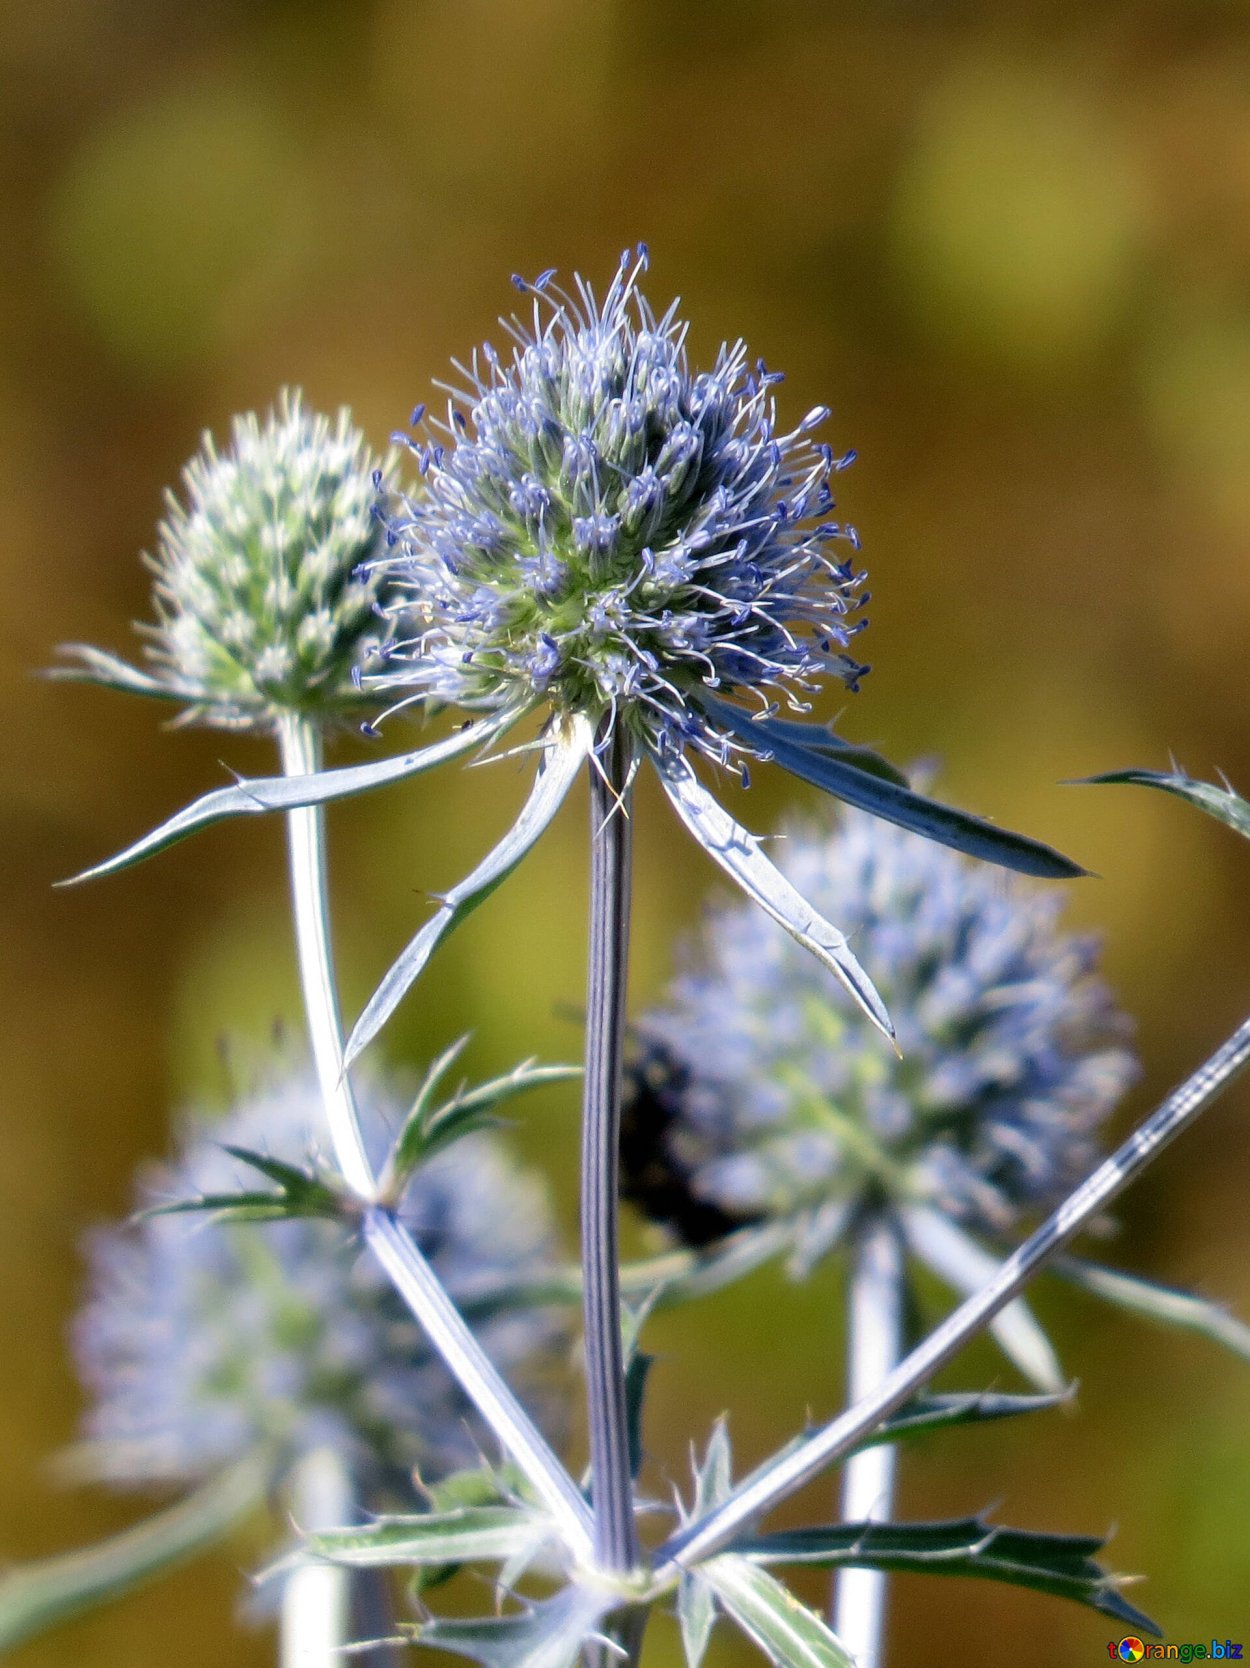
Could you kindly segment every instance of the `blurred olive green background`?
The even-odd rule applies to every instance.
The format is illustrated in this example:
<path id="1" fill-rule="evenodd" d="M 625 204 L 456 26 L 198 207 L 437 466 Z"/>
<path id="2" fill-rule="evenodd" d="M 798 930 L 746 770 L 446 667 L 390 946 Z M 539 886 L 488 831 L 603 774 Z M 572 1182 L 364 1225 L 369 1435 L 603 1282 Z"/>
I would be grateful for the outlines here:
<path id="1" fill-rule="evenodd" d="M 511 301 L 508 274 L 557 265 L 604 279 L 627 241 L 651 241 L 653 299 L 683 295 L 696 359 L 738 333 L 788 375 L 783 412 L 830 403 L 832 445 L 859 447 L 840 505 L 862 530 L 873 592 L 870 680 L 845 706 L 844 730 L 904 760 L 940 753 L 946 795 L 1063 846 L 1100 874 L 1072 888 L 1070 919 L 1105 933 L 1108 971 L 1138 1022 L 1146 1076 L 1122 1118 L 1141 1112 L 1239 1020 L 1250 988 L 1250 849 L 1175 801 L 1056 784 L 1102 768 L 1168 761 L 1250 785 L 1250 7 L 1197 0 L 1110 4 L 596 0 L 225 0 L 195 8 L 165 0 L 9 0 L 0 15 L 5 198 L 0 253 L 0 560 L 4 1095 L 0 1148 L 0 1553 L 27 1557 L 102 1533 L 134 1513 L 131 1502 L 49 1484 L 45 1463 L 73 1435 L 79 1398 L 64 1347 L 86 1225 L 125 1212 L 135 1161 L 162 1148 L 171 1106 L 228 1092 L 221 1038 L 243 1051 L 298 1018 L 276 826 L 218 830 L 121 879 L 66 894 L 50 884 L 120 845 L 232 768 L 266 769 L 266 751 L 225 735 L 161 732 L 159 711 L 124 697 L 33 680 L 60 640 L 133 651 L 128 622 L 149 612 L 140 552 L 200 431 L 298 381 L 321 407 L 348 402 L 378 445 Z M 987 1506 L 1031 1527 L 1117 1532 L 1110 1561 L 1151 1577 L 1135 1594 L 1177 1640 L 1250 1636 L 1250 1373 L 1198 1340 L 1160 1333 L 1043 1286 L 1036 1299 L 1081 1387 L 1079 1415 L 918 1448 L 903 1464 L 903 1510 L 937 1517 Z M 574 1052 L 581 990 L 585 829 L 579 805 L 450 947 L 385 1044 L 408 1063 L 471 1026 L 475 1067 Z M 839 1302 L 830 1276 L 801 1291 L 770 1275 L 656 1326 L 650 1448 L 675 1478 L 723 1408 L 745 1463 L 839 1401 Z M 456 878 L 506 823 L 524 788 L 520 769 L 505 765 L 428 780 L 333 815 L 334 892 L 348 1004 L 355 1008 L 424 911 L 423 892 Z M 1125 1201 L 1114 1259 L 1250 1307 L 1250 1092 L 1233 1092 Z M 985 1584 L 898 1581 L 889 1660 L 899 1668 L 1093 1663 L 1117 1630 L 1075 1607 Z M 229 1630 L 246 1544 L 25 1650 L 31 1666 L 264 1663 L 267 1636 Z M 640 804 L 634 987 L 638 1002 L 655 994 L 713 876 L 648 789 Z M 570 1229 L 576 1127 L 572 1095 L 527 1103 L 517 1139 L 552 1171 Z M 759 828 L 812 795 L 762 769 L 741 813 Z M 983 1347 L 957 1376 L 965 1384 L 1012 1381 Z M 655 1664 L 675 1662 L 673 1628 L 651 1633 Z M 753 1660 L 726 1632 L 717 1661 Z"/>

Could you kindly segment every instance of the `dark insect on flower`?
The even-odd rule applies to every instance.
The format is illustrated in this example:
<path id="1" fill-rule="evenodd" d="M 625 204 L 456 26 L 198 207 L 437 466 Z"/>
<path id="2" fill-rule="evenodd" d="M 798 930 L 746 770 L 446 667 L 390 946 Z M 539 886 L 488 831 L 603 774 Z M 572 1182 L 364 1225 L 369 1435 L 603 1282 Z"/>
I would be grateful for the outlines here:
<path id="1" fill-rule="evenodd" d="M 186 718 L 234 729 L 271 729 L 281 713 L 296 712 L 335 717 L 366 707 L 359 672 L 377 647 L 380 629 L 375 609 L 385 590 L 382 579 L 365 568 L 386 542 L 373 510 L 382 470 L 344 408 L 332 422 L 304 410 L 299 392 L 285 391 L 263 424 L 254 413 L 234 419 L 230 448 L 219 454 L 210 435 L 184 471 L 185 502 L 171 493 L 152 559 L 158 623 L 145 629 L 151 670 L 141 670 L 94 648 L 74 644 L 67 651 L 78 664 L 64 673 L 187 704 Z"/>
<path id="2" fill-rule="evenodd" d="M 74 1330 L 78 1360 L 93 1401 L 85 1421 L 85 1455 L 96 1473 L 126 1485 L 197 1481 L 250 1454 L 268 1456 L 276 1476 L 327 1444 L 350 1466 L 363 1501 L 410 1498 L 412 1468 L 431 1480 L 476 1461 L 483 1434 L 466 1401 L 373 1260 L 359 1255 L 345 1227 L 331 1220 L 215 1221 L 198 1214 L 161 1214 L 95 1232 L 88 1243 L 91 1288 Z M 535 1177 L 517 1172 L 494 1139 L 477 1133 L 420 1166 L 405 1190 L 399 1214 L 451 1292 L 493 1278 L 538 1273 L 550 1266 L 552 1235 L 544 1190 Z M 314 1083 L 297 1078 L 251 1098 L 222 1121 L 188 1123 L 175 1161 L 142 1176 L 143 1207 L 256 1188 L 257 1174 L 223 1150 L 222 1142 L 292 1163 L 320 1167 L 321 1102 Z M 558 1312 L 501 1307 L 481 1324 L 480 1339 L 497 1364 L 554 1415 L 553 1381 L 568 1343 Z M 377 1094 L 365 1100 L 366 1137 L 381 1156 L 403 1108 Z"/>

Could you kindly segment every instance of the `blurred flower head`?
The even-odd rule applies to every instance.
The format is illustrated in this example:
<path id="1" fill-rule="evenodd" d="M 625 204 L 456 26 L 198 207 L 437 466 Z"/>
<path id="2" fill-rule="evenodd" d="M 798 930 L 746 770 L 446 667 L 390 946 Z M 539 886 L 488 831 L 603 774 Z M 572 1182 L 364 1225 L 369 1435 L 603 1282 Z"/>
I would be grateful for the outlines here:
<path id="1" fill-rule="evenodd" d="M 384 580 L 367 566 L 386 542 L 373 510 L 382 469 L 344 408 L 333 422 L 305 410 L 299 393 L 286 391 L 263 422 L 252 413 L 234 419 L 230 448 L 219 453 L 210 434 L 183 472 L 184 498 L 169 494 L 154 556 L 148 559 L 155 576 L 156 625 L 145 627 L 151 671 L 141 671 L 97 650 L 73 645 L 77 675 L 187 703 L 189 717 L 221 727 L 269 729 L 287 711 L 333 715 L 361 705 L 360 672 L 382 629 L 376 613 Z"/>
<path id="2" fill-rule="evenodd" d="M 481 1431 L 465 1399 L 380 1271 L 336 1221 L 305 1219 L 260 1223 L 214 1220 L 190 1213 L 151 1216 L 96 1232 L 89 1241 L 90 1290 L 75 1327 L 76 1356 L 93 1401 L 85 1418 L 85 1454 L 95 1472 L 125 1485 L 197 1480 L 257 1450 L 270 1456 L 276 1474 L 325 1444 L 348 1462 L 365 1501 L 400 1487 L 414 1466 L 429 1480 L 476 1461 Z M 448 1289 L 546 1268 L 553 1249 L 545 1192 L 537 1177 L 516 1171 L 492 1137 L 473 1134 L 417 1169 L 398 1212 Z M 298 1077 L 252 1096 L 221 1121 L 189 1120 L 175 1160 L 142 1175 L 138 1202 L 146 1208 L 203 1195 L 256 1189 L 257 1174 L 223 1150 L 224 1143 L 297 1164 L 319 1163 L 320 1100 L 312 1080 Z M 499 1308 L 479 1326 L 481 1341 L 498 1366 L 552 1414 L 551 1382 L 567 1344 L 563 1326 L 553 1311 Z M 376 1094 L 365 1101 L 366 1135 L 380 1159 L 403 1107 Z"/>
<path id="3" fill-rule="evenodd" d="M 699 954 L 638 1026 L 626 1155 L 633 1196 L 690 1238 L 706 1239 L 728 1224 L 767 1217 L 810 1218 L 832 1206 L 926 1207 L 973 1231 L 997 1234 L 1058 1201 L 1098 1159 L 1098 1131 L 1135 1072 L 1124 1021 L 1094 971 L 1095 945 L 1057 930 L 1057 895 L 859 813 L 845 812 L 837 831 L 798 827 L 783 842 L 779 866 L 803 897 L 840 920 L 896 1020 L 898 1054 L 858 1014 L 832 1002 L 804 956 L 756 911 L 723 907 L 708 920 Z"/>
<path id="4" fill-rule="evenodd" d="M 409 612 L 410 636 L 395 643 L 382 683 L 467 707 L 487 710 L 549 702 L 556 711 L 612 716 L 651 749 L 694 746 L 723 757 L 731 744 L 698 703 L 700 691 L 796 702 L 831 670 L 851 684 L 864 670 L 845 655 L 861 577 L 830 551 L 854 533 L 831 520 L 830 473 L 844 462 L 809 437 L 828 414 L 817 407 L 789 432 L 778 427 L 772 390 L 781 377 L 749 362 L 743 342 L 723 347 L 710 371 L 691 370 L 675 302 L 659 317 L 638 288 L 648 254 L 627 251 L 602 301 L 580 276 L 566 293 L 548 272 L 517 287 L 533 296 L 532 319 L 504 321 L 513 345 L 506 359 L 488 344 L 457 370 L 463 386 L 451 389 L 446 419 L 427 425 L 428 438 L 413 445 L 422 474 L 421 492 L 392 504 L 385 571 Z"/>

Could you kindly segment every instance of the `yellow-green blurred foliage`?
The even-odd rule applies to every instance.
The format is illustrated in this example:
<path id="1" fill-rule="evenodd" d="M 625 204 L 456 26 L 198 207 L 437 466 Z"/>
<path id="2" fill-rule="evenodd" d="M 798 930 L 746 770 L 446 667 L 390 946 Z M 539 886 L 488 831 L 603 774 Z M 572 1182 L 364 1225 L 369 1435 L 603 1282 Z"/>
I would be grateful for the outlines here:
<path id="1" fill-rule="evenodd" d="M 171 1106 L 227 1092 L 222 1038 L 243 1054 L 279 1020 L 298 1024 L 276 827 L 216 831 L 110 884 L 53 894 L 51 882 L 116 847 L 232 768 L 266 768 L 265 750 L 218 735 L 161 733 L 158 712 L 126 698 L 31 680 L 66 638 L 131 651 L 128 622 L 148 611 L 139 552 L 199 431 L 297 381 L 320 406 L 349 402 L 377 445 L 509 302 L 508 274 L 557 264 L 603 278 L 627 241 L 650 240 L 654 299 L 684 295 L 696 357 L 737 333 L 788 374 L 785 409 L 833 405 L 832 444 L 859 447 L 842 506 L 863 531 L 873 590 L 872 673 L 844 728 L 903 760 L 940 753 L 946 794 L 1069 849 L 1102 877 L 1073 887 L 1071 919 L 1106 933 L 1108 970 L 1141 1029 L 1139 1112 L 1237 1021 L 1250 988 L 1250 848 L 1173 801 L 1056 785 L 1102 768 L 1167 760 L 1250 787 L 1250 9 L 1231 0 L 848 0 L 842 4 L 691 0 L 40 0 L 9 0 L 0 19 L 5 201 L 0 251 L 0 558 L 4 926 L 0 941 L 4 1103 L 0 1142 L 0 1554 L 26 1557 L 102 1533 L 133 1510 L 98 1493 L 50 1486 L 43 1464 L 73 1434 L 78 1395 L 64 1347 L 86 1225 L 124 1211 L 136 1159 L 163 1147 Z M 1000 1500 L 1003 1516 L 1041 1528 L 1118 1531 L 1112 1562 L 1151 1575 L 1140 1596 L 1177 1640 L 1250 1635 L 1250 1369 L 1044 1288 L 1036 1299 L 1083 1387 L 1078 1417 L 934 1443 L 903 1464 L 908 1514 L 956 1515 Z M 471 1026 L 476 1066 L 575 1051 L 582 974 L 584 803 L 448 948 L 385 1045 L 408 1062 Z M 799 1290 L 771 1272 L 701 1308 L 659 1319 L 649 1445 L 674 1476 L 724 1408 L 744 1462 L 839 1400 L 837 1292 L 829 1276 Z M 505 824 L 524 787 L 510 764 L 423 781 L 333 816 L 334 887 L 346 993 L 357 1004 L 426 907 Z M 1249 1307 L 1250 1094 L 1232 1093 L 1124 1203 L 1115 1258 Z M 1091 1614 L 999 1587 L 899 1581 L 890 1660 L 899 1666 L 1093 1663 L 1114 1630 Z M 244 1546 L 26 1650 L 33 1668 L 269 1661 L 266 1636 L 228 1633 Z M 634 995 L 653 995 L 712 875 L 650 791 L 640 806 Z M 576 1132 L 571 1094 L 526 1104 L 517 1140 L 552 1170 L 569 1225 Z M 758 828 L 808 794 L 761 769 L 745 813 Z M 982 1384 L 1004 1370 L 980 1347 L 958 1376 Z M 672 1628 L 651 1633 L 652 1662 L 676 1662 Z M 718 1662 L 752 1659 L 726 1634 Z"/>

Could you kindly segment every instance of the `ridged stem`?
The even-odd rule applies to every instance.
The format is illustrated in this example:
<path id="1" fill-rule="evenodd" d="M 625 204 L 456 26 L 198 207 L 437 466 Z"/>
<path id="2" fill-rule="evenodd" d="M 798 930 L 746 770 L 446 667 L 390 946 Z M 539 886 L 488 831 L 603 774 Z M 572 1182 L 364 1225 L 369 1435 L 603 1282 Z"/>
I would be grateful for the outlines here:
<path id="1" fill-rule="evenodd" d="M 853 1240 L 848 1287 L 848 1342 L 847 1403 L 851 1407 L 876 1389 L 898 1363 L 903 1335 L 904 1303 L 904 1255 L 901 1243 L 888 1221 L 878 1215 L 863 1222 Z M 884 1571 L 849 1568 L 838 1571 L 834 1585 L 833 1626 L 860 1668 L 881 1668 L 888 1577 Z M 851 1456 L 842 1472 L 841 1515 L 845 1522 L 888 1522 L 892 1514 L 896 1453 L 892 1445 L 875 1445 Z"/>
<path id="2" fill-rule="evenodd" d="M 628 1571 L 638 1563 L 626 1406 L 620 1296 L 618 1220 L 622 1070 L 629 932 L 632 833 L 627 802 L 628 751 L 618 725 L 609 736 L 601 733 L 590 776 L 591 855 L 589 943 L 581 1169 L 581 1229 L 586 1370 L 596 1561 L 614 1574 Z"/>
<path id="3" fill-rule="evenodd" d="M 340 1565 L 316 1563 L 296 1568 L 284 1581 L 281 1610 L 281 1668 L 342 1668 L 344 1650 L 349 1642 L 351 1607 L 351 1571 Z M 292 1480 L 292 1515 L 301 1532 L 343 1527 L 352 1521 L 354 1503 L 351 1479 L 341 1457 L 327 1446 L 309 1452 L 296 1467 Z"/>
<path id="4" fill-rule="evenodd" d="M 1013 1253 L 985 1286 L 956 1309 L 871 1393 L 797 1447 L 761 1467 L 706 1516 L 668 1539 L 657 1555 L 656 1579 L 673 1576 L 685 1565 L 720 1552 L 755 1521 L 844 1455 L 921 1387 L 1026 1286 L 1039 1269 L 1116 1196 L 1250 1064 L 1250 1020 L 1246 1021 Z"/>
<path id="5" fill-rule="evenodd" d="M 377 1183 L 363 1143 L 353 1087 L 343 1067 L 342 1027 L 334 976 L 328 917 L 323 816 L 319 806 L 286 812 L 292 896 L 300 970 L 309 1033 L 336 1161 L 349 1188 L 365 1205 L 364 1238 L 449 1369 L 503 1447 L 552 1512 L 575 1559 L 587 1560 L 591 1549 L 590 1512 L 574 1482 L 476 1340 L 406 1228 L 392 1214 L 376 1205 Z M 321 766 L 320 736 L 312 722 L 291 714 L 283 719 L 277 732 L 284 772 L 292 776 L 310 775 Z"/>

